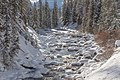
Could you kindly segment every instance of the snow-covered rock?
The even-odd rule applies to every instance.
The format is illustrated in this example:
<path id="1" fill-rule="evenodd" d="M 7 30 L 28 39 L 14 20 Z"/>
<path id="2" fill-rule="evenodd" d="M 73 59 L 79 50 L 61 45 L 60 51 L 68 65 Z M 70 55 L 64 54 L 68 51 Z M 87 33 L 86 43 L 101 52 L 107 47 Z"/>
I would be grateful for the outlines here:
<path id="1" fill-rule="evenodd" d="M 72 63 L 71 66 L 74 67 L 80 67 L 84 64 L 82 63 L 77 63 L 79 62 L 75 63 Z"/>
<path id="2" fill-rule="evenodd" d="M 120 80 L 120 63 L 119 65 L 120 61 L 120 52 L 118 52 L 118 53 L 113 55 L 107 62 L 98 69 L 93 72 L 87 76 L 85 80 Z"/>
<path id="3" fill-rule="evenodd" d="M 78 61 L 79 63 L 83 64 L 88 62 L 90 60 L 86 59 L 82 59 Z"/>
<path id="4" fill-rule="evenodd" d="M 115 47 L 117 47 L 115 48 L 120 47 L 120 40 L 116 40 L 115 43 Z"/>

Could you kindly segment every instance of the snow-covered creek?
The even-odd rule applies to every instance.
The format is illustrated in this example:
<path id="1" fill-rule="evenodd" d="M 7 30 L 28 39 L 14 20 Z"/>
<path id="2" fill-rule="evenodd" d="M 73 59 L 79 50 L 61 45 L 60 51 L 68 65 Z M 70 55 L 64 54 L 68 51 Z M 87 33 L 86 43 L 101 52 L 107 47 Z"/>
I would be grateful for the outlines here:
<path id="1" fill-rule="evenodd" d="M 28 30 L 29 34 L 32 34 L 32 36 L 31 40 L 35 39 L 36 40 L 39 47 L 38 48 L 34 48 L 29 41 L 27 41 L 24 37 L 20 35 L 20 43 L 19 41 L 20 50 L 16 57 L 15 55 L 14 61 L 15 63 L 12 68 L 6 71 L 2 68 L 5 66 L 1 66 L 0 69 L 0 80 L 85 80 L 88 74 L 97 69 L 104 63 L 99 61 L 96 57 L 97 55 L 101 54 L 102 50 L 100 46 L 95 42 L 94 37 L 94 35 L 90 34 L 82 34 L 79 32 L 75 30 L 57 29 L 59 30 L 54 29 L 45 31 L 46 30 L 41 31 L 40 34 L 38 34 L 32 29 L 28 27 Z"/>
<path id="2" fill-rule="evenodd" d="M 41 47 L 40 50 L 45 57 L 44 62 L 44 67 L 48 69 L 50 71 L 45 74 L 41 74 L 44 76 L 44 80 L 84 80 L 85 76 L 97 68 L 100 67 L 101 64 L 96 64 L 98 63 L 95 58 L 96 58 L 97 54 L 99 54 L 101 51 L 101 49 L 97 44 L 94 39 L 94 36 L 90 34 L 82 34 L 76 31 L 72 30 L 54 30 L 53 28 L 53 30 L 47 33 L 45 34 L 47 35 L 40 35 L 40 42 Z"/>

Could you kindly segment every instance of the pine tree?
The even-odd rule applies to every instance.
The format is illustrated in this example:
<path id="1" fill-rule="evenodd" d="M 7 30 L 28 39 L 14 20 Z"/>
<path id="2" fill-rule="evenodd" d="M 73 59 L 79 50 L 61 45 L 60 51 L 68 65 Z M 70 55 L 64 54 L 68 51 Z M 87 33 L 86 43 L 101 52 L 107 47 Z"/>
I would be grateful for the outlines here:
<path id="1" fill-rule="evenodd" d="M 43 24 L 44 28 L 50 28 L 51 26 L 51 14 L 48 2 L 46 1 L 48 0 L 45 0 L 44 8 L 43 15 Z"/>
<path id="2" fill-rule="evenodd" d="M 10 26 L 10 14 L 9 16 L 10 12 L 10 4 L 8 3 L 11 3 L 7 0 L 3 0 L 5 1 L 2 0 L 3 5 L 3 8 L 5 12 L 3 13 L 4 17 L 3 18 L 5 21 L 3 26 L 4 28 L 4 32 L 3 36 L 4 38 L 3 42 L 2 55 L 1 53 L 2 57 L 2 63 L 6 66 L 4 67 L 9 68 L 7 67 L 11 65 L 10 52 L 11 44 L 10 46 L 11 42 L 11 34 L 12 28 Z"/>
<path id="3" fill-rule="evenodd" d="M 34 3 L 33 16 L 34 26 L 33 24 L 33 29 L 37 30 L 38 28 L 38 16 L 37 7 L 36 3 Z"/>
<path id="4" fill-rule="evenodd" d="M 74 0 L 73 2 L 72 15 L 72 22 L 75 23 L 77 22 L 77 12 L 76 14 L 77 9 L 76 8 L 77 0 Z"/>
<path id="5" fill-rule="evenodd" d="M 90 5 L 89 0 L 83 0 L 83 15 L 82 22 L 80 30 L 83 32 L 86 32 L 88 19 L 89 11 L 89 3 Z"/>
<path id="6" fill-rule="evenodd" d="M 17 0 L 13 0 L 9 1 L 11 2 L 11 16 L 10 14 L 11 20 L 12 31 L 11 34 L 12 34 L 11 38 L 12 36 L 11 41 L 11 46 L 10 51 L 11 49 L 10 54 L 11 60 L 12 62 L 12 59 L 14 56 L 15 55 L 18 53 L 19 45 L 18 46 L 19 41 L 18 30 L 14 21 L 15 19 L 16 21 L 16 16 L 18 11 L 17 8 L 18 10 L 17 5 Z"/>
<path id="7" fill-rule="evenodd" d="M 69 23 L 71 20 L 71 12 L 70 1 L 69 0 L 65 0 L 64 3 L 63 10 L 64 8 L 63 15 L 63 19 L 64 25 L 69 24 Z"/>
<path id="8" fill-rule="evenodd" d="M 33 16 L 33 10 L 30 6 L 28 10 L 28 16 L 27 14 L 28 20 L 28 25 L 32 27 L 33 27 L 34 23 Z"/>
<path id="9" fill-rule="evenodd" d="M 43 24 L 42 25 L 43 21 L 43 10 L 42 12 L 43 8 L 42 2 L 43 1 L 39 0 L 39 10 L 38 8 L 39 16 L 39 28 L 42 28 Z"/>
<path id="10" fill-rule="evenodd" d="M 64 26 L 66 23 L 65 24 L 66 17 L 65 19 L 66 13 L 65 15 L 66 11 L 67 4 L 66 0 L 63 1 L 62 12 L 62 19 Z"/>
<path id="11" fill-rule="evenodd" d="M 52 20 L 51 24 L 52 28 L 54 28 L 58 26 L 58 8 L 56 0 L 54 0 L 54 7 L 52 11 L 52 18 L 51 22 Z"/>
<path id="12" fill-rule="evenodd" d="M 13 60 L 14 54 L 15 56 L 18 52 L 18 46 L 19 48 L 18 44 L 19 40 L 18 42 L 18 35 L 17 31 L 18 31 L 15 24 L 16 17 L 17 13 L 17 8 L 18 10 L 17 5 L 17 0 L 2 0 L 2 8 L 1 8 L 2 10 L 1 15 L 2 13 L 2 18 L 1 18 L 3 21 L 0 26 L 0 30 L 2 35 L 0 35 L 1 36 L 0 43 L 1 43 L 0 48 L 0 53 L 2 61 L 3 65 L 4 63 L 5 69 L 7 69 L 13 64 Z"/>
<path id="13" fill-rule="evenodd" d="M 28 12 L 30 5 L 30 1 L 28 0 L 19 0 L 18 3 L 20 13 L 20 17 L 24 22 L 27 26 L 28 23 Z"/>
<path id="14" fill-rule="evenodd" d="M 88 13 L 88 17 L 87 22 L 86 31 L 90 33 L 93 33 L 93 28 L 94 30 L 93 25 L 93 20 L 94 14 L 93 16 L 94 7 L 93 9 L 94 0 L 89 0 Z"/>
<path id="15" fill-rule="evenodd" d="M 78 0 L 76 6 L 76 12 L 77 16 L 76 14 L 76 19 L 78 26 L 81 26 L 82 22 L 83 14 L 83 0 Z"/>

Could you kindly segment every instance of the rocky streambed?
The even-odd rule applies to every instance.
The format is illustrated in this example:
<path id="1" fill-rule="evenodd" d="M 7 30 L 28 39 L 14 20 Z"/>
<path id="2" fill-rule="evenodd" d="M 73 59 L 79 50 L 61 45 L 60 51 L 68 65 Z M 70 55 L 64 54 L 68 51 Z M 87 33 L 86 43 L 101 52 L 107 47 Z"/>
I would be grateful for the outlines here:
<path id="1" fill-rule="evenodd" d="M 46 33 L 48 34 L 44 36 L 40 36 L 41 39 L 40 39 L 42 43 L 40 44 L 42 45 L 41 49 L 40 49 L 45 57 L 44 62 L 44 67 L 50 70 L 45 74 L 41 74 L 44 76 L 44 80 L 84 80 L 85 77 L 90 73 L 101 66 L 103 63 L 104 62 L 100 62 L 99 59 L 96 58 L 97 55 L 101 54 L 102 50 L 97 44 L 94 39 L 94 36 L 90 34 L 82 34 L 76 31 L 60 30 L 53 30 L 53 31 Z"/>

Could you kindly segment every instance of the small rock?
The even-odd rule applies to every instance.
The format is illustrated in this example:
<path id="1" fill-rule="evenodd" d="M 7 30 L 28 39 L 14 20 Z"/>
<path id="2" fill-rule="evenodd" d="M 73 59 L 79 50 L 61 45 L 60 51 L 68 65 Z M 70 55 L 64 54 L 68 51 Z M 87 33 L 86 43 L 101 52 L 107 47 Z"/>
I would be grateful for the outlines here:
<path id="1" fill-rule="evenodd" d="M 62 61 L 65 63 L 68 63 L 68 61 L 66 60 Z"/>
<path id="2" fill-rule="evenodd" d="M 68 50 L 70 52 L 78 51 L 79 49 L 80 48 L 73 47 L 69 47 Z"/>
<path id="3" fill-rule="evenodd" d="M 81 71 L 76 72 L 79 74 L 81 74 Z"/>
<path id="4" fill-rule="evenodd" d="M 72 68 L 72 71 L 76 71 L 78 69 Z"/>
<path id="5" fill-rule="evenodd" d="M 78 53 L 73 56 L 77 57 L 79 56 L 79 53 Z"/>
<path id="6" fill-rule="evenodd" d="M 79 56 L 75 59 L 80 60 L 82 58 Z"/>
<path id="7" fill-rule="evenodd" d="M 60 72 L 62 72 L 66 70 L 62 67 L 58 67 L 57 71 L 58 70 Z"/>
<path id="8" fill-rule="evenodd" d="M 63 49 L 59 48 L 54 49 L 57 51 L 61 51 Z"/>
<path id="9" fill-rule="evenodd" d="M 74 73 L 71 69 L 69 70 L 65 70 L 65 73 L 68 74 L 74 74 Z"/>
<path id="10" fill-rule="evenodd" d="M 57 54 L 57 58 L 61 58 L 63 57 L 59 54 Z"/>
<path id="11" fill-rule="evenodd" d="M 88 62 L 90 60 L 86 59 L 83 59 L 79 61 L 78 62 L 83 64 Z"/>
<path id="12" fill-rule="evenodd" d="M 46 77 L 53 77 L 57 74 L 53 72 L 49 72 L 45 74 L 42 73 L 43 76 Z"/>
<path id="13" fill-rule="evenodd" d="M 61 78 L 65 78 L 67 75 L 68 74 L 63 74 L 62 73 Z"/>
<path id="14" fill-rule="evenodd" d="M 81 53 L 79 53 L 79 56 L 83 56 L 83 54 Z"/>
<path id="15" fill-rule="evenodd" d="M 52 60 L 56 58 L 54 56 L 50 56 L 50 57 Z"/>
<path id="16" fill-rule="evenodd" d="M 66 69 L 71 69 L 71 66 L 66 66 Z"/>
<path id="17" fill-rule="evenodd" d="M 80 63 L 72 63 L 71 66 L 73 67 L 78 66 L 76 67 L 80 67 L 84 64 Z"/>

